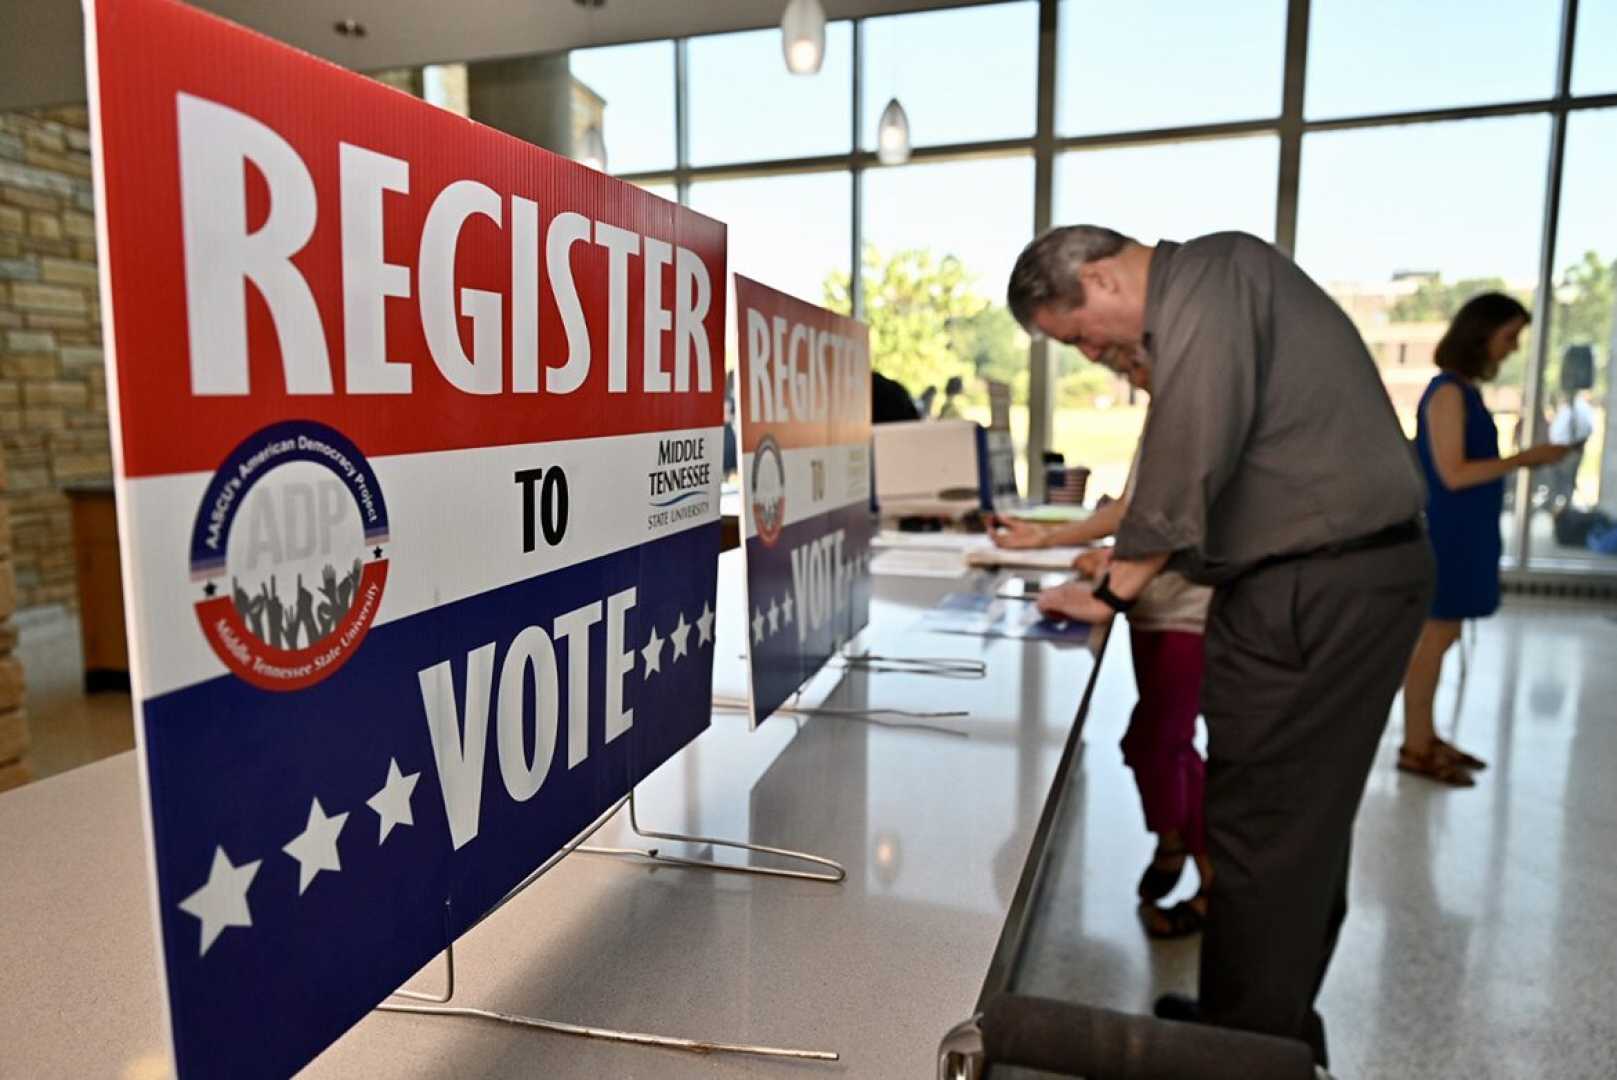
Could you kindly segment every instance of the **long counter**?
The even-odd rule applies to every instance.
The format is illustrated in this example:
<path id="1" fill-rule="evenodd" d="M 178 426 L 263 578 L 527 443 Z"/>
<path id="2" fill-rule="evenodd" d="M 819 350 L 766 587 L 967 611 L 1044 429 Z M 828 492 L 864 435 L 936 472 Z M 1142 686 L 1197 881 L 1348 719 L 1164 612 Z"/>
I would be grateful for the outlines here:
<path id="1" fill-rule="evenodd" d="M 815 1075 L 886 1078 L 933 1075 L 939 1036 L 973 1007 L 1022 940 L 1037 881 L 1037 847 L 1050 828 L 1049 795 L 1064 758 L 1070 759 L 1103 640 L 1097 633 L 1088 648 L 922 632 L 915 623 L 944 593 L 992 588 L 994 577 L 982 572 L 962 579 L 877 577 L 869 627 L 853 646 L 887 656 L 981 658 L 988 672 L 980 681 L 827 669 L 805 690 L 805 705 L 969 711 L 969 717 L 921 720 L 946 732 L 840 718 L 775 716 L 753 731 L 737 711 L 717 710 L 710 729 L 639 786 L 638 813 L 645 828 L 730 837 L 813 852 L 841 861 L 849 875 L 841 886 L 676 868 L 581 852 L 569 855 L 457 943 L 455 1003 L 593 1026 L 730 1042 L 835 1051 L 841 1062 L 818 1065 L 627 1046 L 524 1030 L 476 1019 L 372 1013 L 306 1069 L 309 1077 L 697 1077 Z M 134 755 L 123 754 L 0 797 L 0 1004 L 7 1022 L 0 1077 L 161 1077 L 169 1072 L 150 916 Z M 743 697 L 745 621 L 739 551 L 722 556 L 715 695 Z M 634 844 L 622 812 L 605 823 L 591 843 Z M 443 980 L 442 960 L 426 965 L 410 985 L 434 992 Z"/>

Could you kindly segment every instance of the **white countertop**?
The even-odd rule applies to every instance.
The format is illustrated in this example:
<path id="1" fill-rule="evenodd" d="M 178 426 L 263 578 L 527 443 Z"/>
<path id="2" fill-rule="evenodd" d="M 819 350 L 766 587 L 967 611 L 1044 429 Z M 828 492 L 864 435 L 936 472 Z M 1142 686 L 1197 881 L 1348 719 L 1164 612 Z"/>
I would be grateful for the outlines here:
<path id="1" fill-rule="evenodd" d="M 777 715 L 749 734 L 744 716 L 728 712 L 638 789 L 640 820 L 646 828 L 724 836 L 812 851 L 842 861 L 849 879 L 839 886 L 680 869 L 575 852 L 457 943 L 457 1004 L 659 1034 L 840 1052 L 837 1064 L 802 1064 L 607 1044 L 469 1019 L 372 1013 L 304 1071 L 310 1077 L 715 1077 L 768 1075 L 896 1078 L 932 1076 L 938 1038 L 972 1010 L 1006 916 L 1055 769 L 1095 662 L 1085 649 L 915 631 L 919 614 L 945 592 L 973 588 L 964 581 L 877 577 L 870 627 L 856 644 L 887 655 L 981 657 L 988 678 L 968 682 L 899 674 L 821 674 L 804 698 L 832 705 L 970 710 L 968 719 L 930 721 L 966 732 L 964 737 L 822 717 L 801 721 Z M 0 1078 L 107 1077 L 142 1080 L 169 1075 L 148 902 L 134 756 L 127 753 L 0 796 Z M 721 562 L 716 695 L 737 696 L 744 686 L 738 553 Z M 632 842 L 622 813 L 597 834 L 598 843 Z M 442 961 L 428 965 L 413 986 L 434 991 L 441 985 Z"/>

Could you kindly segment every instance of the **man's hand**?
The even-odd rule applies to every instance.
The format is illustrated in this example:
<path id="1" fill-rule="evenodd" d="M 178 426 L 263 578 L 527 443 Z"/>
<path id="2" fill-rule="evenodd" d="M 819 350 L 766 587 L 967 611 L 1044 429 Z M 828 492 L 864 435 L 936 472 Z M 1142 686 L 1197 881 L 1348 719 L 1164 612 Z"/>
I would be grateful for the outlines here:
<path id="1" fill-rule="evenodd" d="M 1072 566 L 1082 576 L 1091 580 L 1098 579 L 1105 571 L 1111 562 L 1112 548 L 1104 547 L 1083 552 L 1074 559 Z"/>
<path id="2" fill-rule="evenodd" d="M 1049 546 L 1045 529 L 1040 525 L 1001 515 L 995 515 L 988 534 L 998 547 L 1010 549 L 1028 549 Z"/>
<path id="3" fill-rule="evenodd" d="M 1091 587 L 1075 583 L 1069 583 L 1039 592 L 1036 603 L 1039 611 L 1048 618 L 1064 618 L 1092 624 L 1105 622 L 1114 614 L 1113 609 L 1095 598 Z"/>

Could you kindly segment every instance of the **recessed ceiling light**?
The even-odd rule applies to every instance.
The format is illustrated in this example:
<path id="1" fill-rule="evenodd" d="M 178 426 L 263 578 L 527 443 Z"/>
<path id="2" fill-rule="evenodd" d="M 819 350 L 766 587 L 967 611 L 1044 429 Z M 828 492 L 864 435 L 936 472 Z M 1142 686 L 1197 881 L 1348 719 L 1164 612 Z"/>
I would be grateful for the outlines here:
<path id="1" fill-rule="evenodd" d="M 573 0 L 576 5 L 583 8 L 598 9 L 605 6 L 606 0 Z"/>
<path id="2" fill-rule="evenodd" d="M 363 38 L 368 34 L 365 25 L 353 19 L 343 19 L 334 23 L 334 31 L 341 36 L 355 38 Z"/>

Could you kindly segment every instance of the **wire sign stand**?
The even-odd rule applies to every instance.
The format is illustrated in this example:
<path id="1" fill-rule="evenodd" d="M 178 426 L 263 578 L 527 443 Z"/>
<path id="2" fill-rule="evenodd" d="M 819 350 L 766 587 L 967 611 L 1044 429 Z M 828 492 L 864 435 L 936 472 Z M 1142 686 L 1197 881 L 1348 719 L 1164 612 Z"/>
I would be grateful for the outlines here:
<path id="1" fill-rule="evenodd" d="M 511 901 L 563 857 L 574 852 L 633 859 L 692 869 L 838 884 L 847 880 L 846 867 L 831 858 L 802 851 L 743 841 L 646 829 L 639 821 L 634 786 L 576 838 L 522 881 L 472 926 L 478 925 Z M 810 1062 L 840 1062 L 837 1052 L 711 1041 L 588 1026 L 493 1010 L 452 1004 L 456 988 L 456 964 L 446 900 L 445 985 L 440 995 L 402 988 L 377 1007 L 377 1011 L 473 1019 L 599 1041 L 664 1048 L 699 1054 L 721 1053 Z M 641 847 L 592 845 L 585 843 L 626 804 L 631 832 L 640 839 L 744 851 L 814 865 L 815 870 L 728 863 L 669 854 L 654 846 Z M 957 679 L 981 679 L 987 674 L 982 661 L 947 658 L 907 658 L 842 653 L 843 667 L 872 674 L 889 672 Z M 970 715 L 963 711 L 923 713 L 900 710 L 800 706 L 801 691 L 779 711 L 804 716 L 826 716 L 928 730 L 947 735 L 966 735 L 960 731 L 924 724 L 883 721 L 882 716 L 942 718 Z M 750 709 L 749 703 L 714 698 L 715 709 Z"/>
<path id="2" fill-rule="evenodd" d="M 376 1006 L 377 1011 L 480 1020 L 599 1041 L 663 1048 L 704 1055 L 718 1053 L 813 1062 L 838 1062 L 841 1056 L 837 1052 L 712 1041 L 588 1026 L 475 1007 L 451 1004 L 456 990 L 456 964 L 452 937 L 448 935 L 449 903 L 445 902 L 446 946 L 444 950 L 446 977 L 443 993 L 435 994 L 401 988 L 389 996 L 403 1001 L 386 1001 Z M 640 836 L 659 837 L 663 834 L 643 833 L 634 825 L 633 788 L 585 830 L 510 891 L 467 930 L 479 925 L 525 890 L 560 859 L 575 851 L 591 851 L 583 844 L 626 804 L 630 807 L 631 825 Z M 749 869 L 659 855 L 651 848 L 650 858 L 702 868 L 741 870 Z M 840 881 L 846 874 L 841 866 L 813 855 L 801 857 L 835 866 L 842 876 L 834 879 L 827 876 L 782 872 L 778 875 Z M 791 856 L 802 854 L 757 846 L 756 850 Z M 641 855 L 639 849 L 628 849 L 632 854 Z M 619 849 L 598 849 L 612 854 Z"/>
<path id="3" fill-rule="evenodd" d="M 747 851 L 827 867 L 825 872 L 740 864 L 729 864 L 710 859 L 698 859 L 666 854 L 656 847 L 617 847 L 588 845 L 578 848 L 582 853 L 632 858 L 689 868 L 838 884 L 846 880 L 847 871 L 841 864 L 829 858 L 805 852 L 748 842 L 686 834 L 661 832 L 643 829 L 638 822 L 634 788 L 626 798 L 631 832 L 642 839 L 701 845 Z"/>

